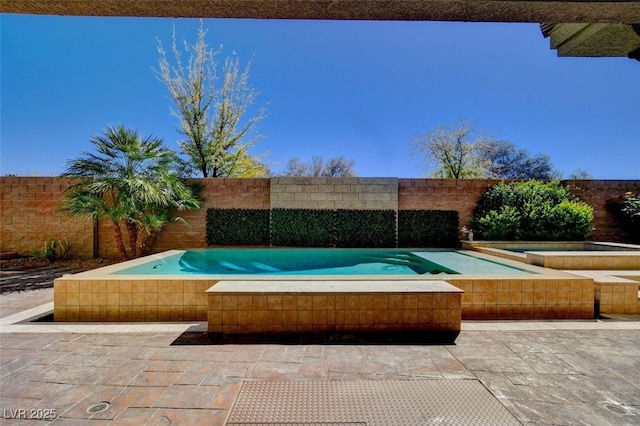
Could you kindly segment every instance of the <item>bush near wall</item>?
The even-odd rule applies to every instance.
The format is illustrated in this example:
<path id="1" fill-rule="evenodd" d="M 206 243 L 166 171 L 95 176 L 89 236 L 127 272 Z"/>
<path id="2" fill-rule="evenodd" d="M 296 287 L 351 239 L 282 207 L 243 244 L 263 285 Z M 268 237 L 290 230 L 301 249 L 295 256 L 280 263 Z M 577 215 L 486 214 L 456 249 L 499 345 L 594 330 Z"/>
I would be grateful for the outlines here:
<path id="1" fill-rule="evenodd" d="M 400 210 L 398 213 L 398 245 L 401 247 L 455 247 L 459 244 L 458 237 L 459 215 L 457 211 L 443 210 Z"/>
<path id="2" fill-rule="evenodd" d="M 376 247 L 396 247 L 396 212 L 393 210 L 337 210 L 335 215 L 336 247 L 354 248 Z"/>
<path id="3" fill-rule="evenodd" d="M 207 245 L 269 245 L 269 210 L 239 209 L 207 209 L 206 228 Z"/>
<path id="4" fill-rule="evenodd" d="M 593 208 L 570 193 L 569 188 L 561 185 L 558 181 L 543 182 L 529 179 L 529 181 L 514 182 L 506 184 L 502 182 L 488 189 L 480 198 L 476 206 L 471 224 L 477 239 L 494 240 L 528 240 L 532 241 L 547 240 L 551 241 L 574 240 L 585 240 L 592 231 Z"/>
<path id="5" fill-rule="evenodd" d="M 334 236 L 334 210 L 286 209 L 272 209 L 271 214 L 271 244 L 275 246 L 320 247 L 331 247 L 335 245 Z"/>

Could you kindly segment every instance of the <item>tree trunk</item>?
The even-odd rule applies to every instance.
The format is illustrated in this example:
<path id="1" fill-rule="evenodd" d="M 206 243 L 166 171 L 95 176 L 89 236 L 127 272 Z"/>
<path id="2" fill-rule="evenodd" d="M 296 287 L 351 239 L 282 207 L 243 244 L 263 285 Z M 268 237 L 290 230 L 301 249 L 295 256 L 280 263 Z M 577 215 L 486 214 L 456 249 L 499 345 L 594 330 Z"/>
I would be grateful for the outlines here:
<path id="1" fill-rule="evenodd" d="M 137 246 L 138 229 L 137 229 L 136 225 L 133 221 L 129 220 L 125 220 L 126 227 L 129 239 L 129 243 L 130 247 L 131 255 L 134 258 L 138 257 Z"/>
<path id="2" fill-rule="evenodd" d="M 144 229 L 138 229 L 137 234 L 137 239 L 136 246 L 137 250 L 136 253 L 136 257 L 139 257 L 143 255 L 147 249 L 146 246 L 148 234 L 147 233 Z"/>
<path id="3" fill-rule="evenodd" d="M 154 229 L 150 234 L 147 240 L 145 247 L 145 251 L 142 255 L 146 255 L 150 254 L 152 248 L 160 232 L 161 228 L 159 229 Z"/>
<path id="4" fill-rule="evenodd" d="M 113 223 L 114 240 L 117 248 L 123 261 L 128 260 L 127 252 L 124 244 L 122 232 L 118 223 Z"/>

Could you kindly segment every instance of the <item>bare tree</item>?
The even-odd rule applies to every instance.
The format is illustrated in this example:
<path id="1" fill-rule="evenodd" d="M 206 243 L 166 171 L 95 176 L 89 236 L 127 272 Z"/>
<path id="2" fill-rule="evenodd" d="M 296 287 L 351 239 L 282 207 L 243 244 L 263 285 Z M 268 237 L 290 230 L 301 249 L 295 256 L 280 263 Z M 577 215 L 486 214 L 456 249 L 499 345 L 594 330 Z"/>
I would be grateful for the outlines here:
<path id="1" fill-rule="evenodd" d="M 153 70 L 156 76 L 167 88 L 175 107 L 171 112 L 180 122 L 179 133 L 185 137 L 177 143 L 190 161 L 182 163 L 185 174 L 200 174 L 204 177 L 242 177 L 244 172 L 261 170 L 259 158 L 250 156 L 249 151 L 263 136 L 254 134 L 256 124 L 265 117 L 266 111 L 264 107 L 258 109 L 253 116 L 248 113 L 258 94 L 249 83 L 250 62 L 245 68 L 241 70 L 239 58 L 227 59 L 223 62 L 221 78 L 217 75 L 218 59 L 222 48 L 214 52 L 205 41 L 206 31 L 201 20 L 197 41 L 193 46 L 184 41 L 184 53 L 188 54 L 188 60 L 185 65 L 182 60 L 182 52 L 177 43 L 175 30 L 173 35 L 172 50 L 175 61 L 173 65 L 169 62 L 161 41 L 158 39 L 159 70 Z M 250 163 L 257 167 L 246 167 Z"/>
<path id="2" fill-rule="evenodd" d="M 495 179 L 530 179 L 549 180 L 558 176 L 558 172 L 554 168 L 547 154 L 538 154 L 532 157 L 526 149 L 518 149 L 514 143 L 507 141 L 487 139 L 477 144 L 478 154 L 482 162 L 484 170 L 484 177 Z"/>
<path id="3" fill-rule="evenodd" d="M 296 157 L 291 158 L 288 162 L 286 168 L 278 175 L 289 177 L 355 177 L 356 173 L 354 169 L 355 160 L 349 160 L 344 156 L 330 158 L 326 163 L 320 156 L 313 156 L 311 161 L 306 163 L 301 161 Z"/>
<path id="4" fill-rule="evenodd" d="M 482 173 L 482 168 L 478 162 L 477 149 L 477 143 L 488 138 L 476 130 L 474 125 L 464 120 L 460 120 L 454 125 L 442 125 L 430 132 L 420 135 L 413 140 L 411 153 L 418 162 L 425 167 L 432 177 L 443 178 L 456 178 L 454 179 L 480 177 Z"/>

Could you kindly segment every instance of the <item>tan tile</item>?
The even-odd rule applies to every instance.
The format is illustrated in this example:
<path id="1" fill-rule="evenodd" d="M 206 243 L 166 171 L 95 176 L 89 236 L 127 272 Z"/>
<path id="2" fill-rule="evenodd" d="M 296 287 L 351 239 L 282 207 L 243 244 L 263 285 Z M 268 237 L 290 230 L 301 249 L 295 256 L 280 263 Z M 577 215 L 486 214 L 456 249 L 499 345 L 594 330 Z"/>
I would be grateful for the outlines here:
<path id="1" fill-rule="evenodd" d="M 158 282 L 153 280 L 148 280 L 146 281 L 145 282 L 145 293 L 157 293 L 158 291 Z"/>
<path id="2" fill-rule="evenodd" d="M 372 310 L 373 308 L 373 295 L 371 294 L 361 294 L 363 295 L 358 295 L 358 309 L 363 309 Z"/>
<path id="3" fill-rule="evenodd" d="M 119 292 L 122 293 L 126 292 L 127 293 L 131 293 L 133 290 L 133 286 L 131 281 L 125 280 L 127 281 L 120 281 L 119 284 Z"/>
<path id="4" fill-rule="evenodd" d="M 326 310 L 327 308 L 327 296 L 325 295 L 313 295 L 312 298 L 312 309 L 313 311 Z"/>
<path id="5" fill-rule="evenodd" d="M 147 306 L 149 305 L 145 306 L 145 321 L 157 321 L 158 319 L 158 313 L 157 306 Z"/>
<path id="6" fill-rule="evenodd" d="M 522 294 L 519 292 L 514 292 L 509 294 L 509 304 L 512 305 L 520 305 L 522 302 Z"/>
<path id="7" fill-rule="evenodd" d="M 252 310 L 241 310 L 239 309 L 237 313 L 237 324 L 240 325 L 246 325 L 254 323 L 253 312 Z"/>
<path id="8" fill-rule="evenodd" d="M 497 318 L 497 312 L 498 308 L 497 305 L 485 305 L 484 309 L 483 318 L 490 320 L 498 319 Z"/>
<path id="9" fill-rule="evenodd" d="M 158 321 L 170 321 L 171 319 L 171 311 L 172 307 L 170 306 L 166 306 L 162 305 L 164 306 L 158 306 Z"/>
<path id="10" fill-rule="evenodd" d="M 137 293 L 144 293 L 146 288 L 146 286 L 145 281 L 141 280 L 133 280 L 132 283 L 132 292 Z"/>
<path id="11" fill-rule="evenodd" d="M 284 295 L 282 300 L 282 304 L 283 310 L 285 310 L 294 311 L 298 309 L 297 306 L 297 297 L 294 295 Z"/>
<path id="12" fill-rule="evenodd" d="M 328 320 L 327 311 L 322 309 L 314 309 L 312 312 L 312 322 L 314 325 L 317 324 L 327 324 Z"/>
<path id="13" fill-rule="evenodd" d="M 313 308 L 313 296 L 309 295 L 299 295 L 297 298 L 297 304 L 298 308 L 296 308 L 300 311 L 302 310 L 305 311 L 311 311 Z"/>
<path id="14" fill-rule="evenodd" d="M 433 309 L 446 309 L 447 305 L 447 294 L 437 293 L 433 295 Z M 473 293 L 475 298 L 476 293 Z"/>
<path id="15" fill-rule="evenodd" d="M 472 304 L 475 305 L 483 305 L 485 302 L 485 293 L 473 293 L 473 297 Z M 438 305 L 437 309 L 442 309 L 443 307 Z M 497 296 L 494 294 L 492 294 L 493 297 Z M 444 307 L 446 308 L 446 304 Z M 435 304 L 434 307 L 435 309 Z"/>
<path id="16" fill-rule="evenodd" d="M 197 320 L 196 311 L 196 307 L 192 305 L 191 306 L 185 305 L 184 308 L 184 320 L 187 321 L 193 321 Z"/>
<path id="17" fill-rule="evenodd" d="M 312 311 L 310 310 L 298 310 L 297 313 L 297 323 L 300 324 L 311 325 L 313 322 Z"/>
<path id="18" fill-rule="evenodd" d="M 184 296 L 184 307 L 191 306 L 195 307 L 196 305 L 196 295 L 193 293 L 186 293 L 185 291 Z"/>
<path id="19" fill-rule="evenodd" d="M 54 293 L 66 293 L 67 289 L 68 282 L 60 279 L 54 281 Z"/>
<path id="20" fill-rule="evenodd" d="M 222 298 L 222 306 L 224 311 L 232 310 L 236 310 L 237 308 L 237 296 L 233 295 L 223 295 Z"/>
<path id="21" fill-rule="evenodd" d="M 500 293 L 509 293 L 510 289 L 510 285 L 509 281 L 505 280 L 501 280 L 497 282 L 497 292 Z"/>
<path id="22" fill-rule="evenodd" d="M 404 295 L 403 296 L 403 310 L 416 310 L 418 307 L 418 298 L 416 294 L 406 294 Z M 445 303 L 446 305 L 446 300 Z"/>
<path id="23" fill-rule="evenodd" d="M 297 315 L 298 311 L 296 310 L 283 310 L 282 314 L 283 318 L 283 323 L 293 325 L 297 324 L 298 320 Z"/>
<path id="24" fill-rule="evenodd" d="M 146 308 L 143 306 L 139 305 L 135 305 L 131 307 L 132 317 L 133 321 L 144 321 L 146 318 L 146 311 L 145 313 Z"/>
<path id="25" fill-rule="evenodd" d="M 79 319 L 79 306 L 77 305 L 73 305 L 75 306 L 68 305 L 66 309 L 66 320 L 71 322 L 80 320 Z"/>
<path id="26" fill-rule="evenodd" d="M 340 310 L 344 310 L 345 308 L 345 296 L 342 294 L 336 294 L 335 296 L 334 294 L 335 302 L 335 309 Z"/>
<path id="27" fill-rule="evenodd" d="M 78 304 L 81 306 L 89 306 L 93 304 L 93 293 L 87 292 L 89 293 L 80 292 L 82 293 L 78 293 L 79 297 L 78 298 Z"/>
<path id="28" fill-rule="evenodd" d="M 67 284 L 67 293 L 78 293 L 79 291 L 79 282 L 77 281 L 68 281 Z"/>
<path id="29" fill-rule="evenodd" d="M 448 295 L 447 296 L 447 309 L 460 309 L 461 305 L 461 295 L 459 294 L 450 294 Z"/>
<path id="30" fill-rule="evenodd" d="M 80 304 L 80 293 L 67 292 L 67 306 L 79 306 Z"/>
<path id="31" fill-rule="evenodd" d="M 282 310 L 268 310 L 267 313 L 267 325 L 282 325 L 283 323 L 283 317 Z M 270 331 L 274 331 L 272 330 L 270 329 Z"/>
<path id="32" fill-rule="evenodd" d="M 108 306 L 107 309 L 107 321 L 119 321 L 120 317 L 120 307 L 118 306 Z"/>
<path id="33" fill-rule="evenodd" d="M 459 323 L 461 320 L 461 310 L 459 309 L 448 309 L 447 312 L 447 323 L 450 324 Z"/>
<path id="34" fill-rule="evenodd" d="M 163 292 L 158 292 L 157 295 L 157 305 L 160 306 L 171 306 L 171 293 Z M 151 293 L 149 294 L 153 294 L 155 293 Z"/>
<path id="35" fill-rule="evenodd" d="M 238 312 L 235 310 L 223 310 L 222 313 L 222 321 L 223 325 L 237 325 L 238 323 Z M 267 323 L 269 320 L 269 318 L 267 318 Z"/>
<path id="36" fill-rule="evenodd" d="M 183 282 L 183 290 L 185 294 L 188 293 L 194 293 L 197 291 L 196 282 L 191 280 L 186 280 L 184 281 Z"/>
<path id="37" fill-rule="evenodd" d="M 485 293 L 498 292 L 498 282 L 495 280 L 487 280 L 484 285 L 484 291 Z M 503 286 L 505 285 L 504 283 Z"/>
<path id="38" fill-rule="evenodd" d="M 446 324 L 447 322 L 447 310 L 443 309 L 434 309 L 432 312 L 433 324 Z M 416 323 L 417 321 L 417 314 L 416 316 Z"/>
<path id="39" fill-rule="evenodd" d="M 123 292 L 125 293 L 120 293 L 119 298 L 119 302 L 120 306 L 128 306 L 128 307 L 132 306 L 133 302 L 133 293 L 129 292 Z"/>
<path id="40" fill-rule="evenodd" d="M 484 304 L 487 305 L 494 305 L 498 303 L 498 293 L 487 293 L 485 294 L 484 295 Z"/>
<path id="41" fill-rule="evenodd" d="M 249 310 L 253 309 L 253 299 L 251 295 L 238 295 L 237 298 L 237 308 L 239 311 L 242 310 Z"/>
<path id="42" fill-rule="evenodd" d="M 389 310 L 401 310 L 403 307 L 403 299 L 402 295 L 395 294 L 391 294 L 390 296 L 389 294 Z"/>
<path id="43" fill-rule="evenodd" d="M 280 295 L 268 295 L 267 298 L 267 307 L 269 311 L 274 311 L 276 310 L 281 311 L 283 306 L 282 305 L 282 296 Z"/>
<path id="44" fill-rule="evenodd" d="M 374 294 L 373 297 L 372 305 L 373 309 L 380 310 L 387 310 L 388 308 L 389 300 L 389 296 L 386 294 Z"/>
<path id="45" fill-rule="evenodd" d="M 268 299 L 267 295 L 253 295 L 251 296 L 252 304 L 252 309 L 256 311 L 259 310 L 266 310 L 268 305 Z"/>
<path id="46" fill-rule="evenodd" d="M 145 303 L 146 297 L 145 293 L 132 293 L 132 305 L 144 305 Z"/>
<path id="47" fill-rule="evenodd" d="M 175 280 L 174 280 L 170 282 L 170 292 L 173 293 L 182 293 L 184 292 L 184 288 L 183 281 Z"/>
<path id="48" fill-rule="evenodd" d="M 511 294 L 516 293 L 521 293 L 522 291 L 522 282 L 519 280 L 511 280 L 509 284 L 509 291 Z"/>
<path id="49" fill-rule="evenodd" d="M 92 306 L 79 306 L 78 315 L 79 322 L 80 321 L 92 321 L 93 319 L 93 310 Z"/>

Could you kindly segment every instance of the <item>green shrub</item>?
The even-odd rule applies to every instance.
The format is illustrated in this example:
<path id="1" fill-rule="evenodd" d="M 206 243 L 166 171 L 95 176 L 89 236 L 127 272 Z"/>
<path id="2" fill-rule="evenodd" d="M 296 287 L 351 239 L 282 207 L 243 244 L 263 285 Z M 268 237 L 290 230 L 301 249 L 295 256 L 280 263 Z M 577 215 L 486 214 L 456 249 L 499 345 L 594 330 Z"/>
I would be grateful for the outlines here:
<path id="1" fill-rule="evenodd" d="M 398 213 L 398 245 L 401 247 L 454 247 L 458 245 L 458 233 L 459 217 L 457 211 L 425 210 L 400 210 Z"/>
<path id="2" fill-rule="evenodd" d="M 483 239 L 492 240 L 520 240 L 521 234 L 520 223 L 521 219 L 515 207 L 509 206 L 502 206 L 497 210 L 491 210 L 483 216 L 473 221 L 472 225 L 475 233 Z"/>
<path id="3" fill-rule="evenodd" d="M 494 240 L 583 240 L 592 232 L 593 209 L 573 195 L 557 181 L 545 182 L 531 180 L 506 184 L 502 182 L 487 190 L 480 198 L 474 210 L 474 215 L 471 224 L 477 239 Z"/>
<path id="4" fill-rule="evenodd" d="M 373 247 L 371 248 L 386 247 L 396 247 L 396 212 L 393 210 L 337 210 L 335 214 L 336 247 L 354 248 Z"/>
<path id="5" fill-rule="evenodd" d="M 208 209 L 206 221 L 206 236 L 208 245 L 269 245 L 269 210 L 231 209 Z"/>
<path id="6" fill-rule="evenodd" d="M 271 244 L 275 246 L 321 247 L 330 247 L 334 246 L 334 218 L 335 212 L 331 210 L 284 209 L 273 209 L 271 212 Z"/>

